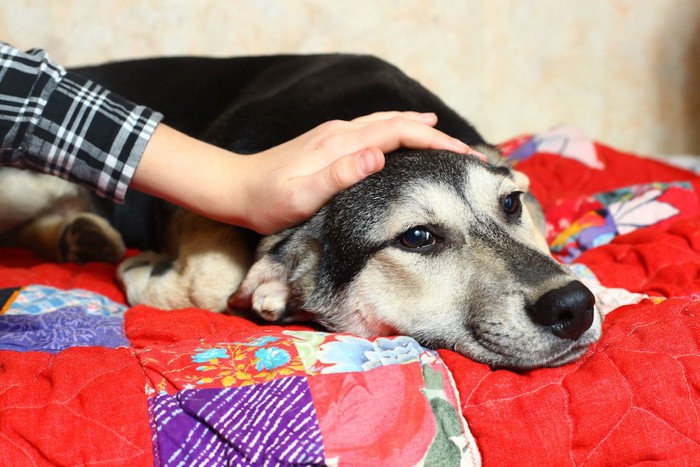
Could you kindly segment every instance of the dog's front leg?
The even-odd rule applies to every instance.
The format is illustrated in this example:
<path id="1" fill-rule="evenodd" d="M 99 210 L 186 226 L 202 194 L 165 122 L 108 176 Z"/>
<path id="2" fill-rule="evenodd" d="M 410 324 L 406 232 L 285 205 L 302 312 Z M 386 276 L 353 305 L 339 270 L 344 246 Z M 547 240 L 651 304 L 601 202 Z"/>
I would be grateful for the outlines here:
<path id="1" fill-rule="evenodd" d="M 267 321 L 274 322 L 280 320 L 285 314 L 290 295 L 289 275 L 290 271 L 282 264 L 268 257 L 263 257 L 260 261 L 256 262 L 250 270 L 238 290 L 228 301 L 228 309 L 233 310 L 250 308 L 262 318 Z"/>
<path id="2" fill-rule="evenodd" d="M 164 309 L 174 309 L 194 307 L 220 312 L 226 311 L 228 298 L 238 287 L 250 266 L 252 259 L 252 255 L 245 240 L 240 232 L 229 226 L 211 223 L 201 224 L 192 230 L 186 226 L 186 234 L 180 236 L 181 240 L 178 246 L 176 257 L 148 252 L 128 259 L 121 264 L 118 270 L 118 276 L 125 290 L 130 305 L 143 304 Z"/>

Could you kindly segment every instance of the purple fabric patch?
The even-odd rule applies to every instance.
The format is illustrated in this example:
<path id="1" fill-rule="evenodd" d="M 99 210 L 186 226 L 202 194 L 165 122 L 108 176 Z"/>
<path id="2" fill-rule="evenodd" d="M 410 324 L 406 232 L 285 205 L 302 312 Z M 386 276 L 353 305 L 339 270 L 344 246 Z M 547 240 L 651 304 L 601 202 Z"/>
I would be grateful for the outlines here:
<path id="1" fill-rule="evenodd" d="M 161 394 L 151 400 L 154 428 L 156 432 L 157 451 L 156 457 L 164 465 L 200 465 L 205 462 L 215 465 L 255 465 L 324 464 L 324 456 L 322 438 L 311 394 L 305 377 L 287 377 L 260 384 L 237 388 L 184 390 L 175 395 Z"/>
<path id="2" fill-rule="evenodd" d="M 59 352 L 69 347 L 98 346 L 113 348 L 130 346 L 126 337 L 123 328 L 123 319 L 119 317 L 107 317 L 89 314 L 80 307 L 68 307 L 48 313 L 37 315 L 0 315 L 0 350 Z"/>

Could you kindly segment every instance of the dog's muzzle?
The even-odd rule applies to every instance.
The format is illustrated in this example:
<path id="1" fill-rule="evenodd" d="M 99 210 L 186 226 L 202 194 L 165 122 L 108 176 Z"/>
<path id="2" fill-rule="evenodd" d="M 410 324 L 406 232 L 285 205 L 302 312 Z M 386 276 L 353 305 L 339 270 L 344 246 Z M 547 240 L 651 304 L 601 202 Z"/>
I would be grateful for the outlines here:
<path id="1" fill-rule="evenodd" d="M 574 280 L 562 287 L 551 290 L 542 295 L 530 309 L 530 313 L 535 322 L 547 327 L 554 336 L 576 341 L 591 327 L 594 319 L 594 313 L 595 297 L 587 287 L 579 281 Z"/>

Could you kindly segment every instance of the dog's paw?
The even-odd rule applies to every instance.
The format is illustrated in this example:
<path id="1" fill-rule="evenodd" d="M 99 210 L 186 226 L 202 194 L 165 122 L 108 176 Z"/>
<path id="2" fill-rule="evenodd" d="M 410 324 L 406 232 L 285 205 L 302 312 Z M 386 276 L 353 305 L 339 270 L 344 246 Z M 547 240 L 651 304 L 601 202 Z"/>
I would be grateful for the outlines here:
<path id="1" fill-rule="evenodd" d="M 276 321 L 284 316 L 290 293 L 289 287 L 285 283 L 277 282 L 266 282 L 259 285 L 254 291 L 252 295 L 252 308 L 259 316 L 268 321 Z"/>
<path id="2" fill-rule="evenodd" d="M 81 213 L 70 219 L 64 225 L 59 238 L 59 250 L 64 261 L 72 262 L 80 264 L 93 261 L 99 261 L 115 263 L 123 257 L 126 249 L 120 234 L 104 219 L 91 213 Z"/>
<path id="3" fill-rule="evenodd" d="M 117 269 L 117 279 L 120 284 L 126 293 L 129 304 L 133 304 L 144 303 L 146 299 L 146 292 L 150 280 L 155 276 L 161 275 L 171 267 L 172 262 L 170 257 L 153 252 L 148 251 L 127 259 L 122 262 Z"/>
<path id="4" fill-rule="evenodd" d="M 266 257 L 254 264 L 240 285 L 237 291 L 228 298 L 228 310 L 232 312 L 239 310 L 251 309 L 262 318 L 267 321 L 277 321 L 284 316 L 291 292 L 290 286 L 287 282 L 287 271 L 280 263 Z"/>

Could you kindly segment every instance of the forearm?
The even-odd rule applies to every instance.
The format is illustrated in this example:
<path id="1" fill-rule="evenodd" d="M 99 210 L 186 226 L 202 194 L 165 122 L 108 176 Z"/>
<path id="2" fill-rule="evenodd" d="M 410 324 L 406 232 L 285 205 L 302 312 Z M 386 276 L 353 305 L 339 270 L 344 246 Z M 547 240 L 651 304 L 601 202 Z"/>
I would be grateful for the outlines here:
<path id="1" fill-rule="evenodd" d="M 246 185 L 248 158 L 225 150 L 188 136 L 162 123 L 157 126 L 148 144 L 132 179 L 131 188 L 164 199 L 205 216 L 233 224 L 247 226 L 248 221 L 245 217 L 245 207 L 248 200 L 242 199 L 245 194 L 243 189 Z"/>
<path id="2" fill-rule="evenodd" d="M 145 147 L 162 116 L 145 107 L 136 105 L 81 77 L 69 72 L 51 61 L 43 51 L 37 50 L 24 53 L 6 44 L 0 43 L 0 117 L 0 165 L 31 169 L 54 175 L 88 187 L 101 195 L 122 202 Z"/>
<path id="3" fill-rule="evenodd" d="M 430 127 L 436 120 L 435 115 L 406 112 L 385 112 L 363 117 L 350 122 L 329 122 L 278 146 L 253 155 L 239 155 L 189 137 L 163 124 L 158 125 L 135 173 L 131 187 L 167 200 L 212 219 L 252 229 L 263 234 L 269 234 L 304 221 L 324 205 L 333 195 L 381 169 L 384 163 L 383 152 L 390 152 L 400 147 L 441 148 L 466 153 L 470 147 Z"/>

